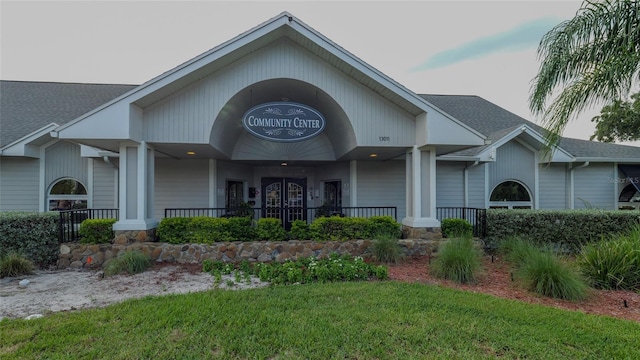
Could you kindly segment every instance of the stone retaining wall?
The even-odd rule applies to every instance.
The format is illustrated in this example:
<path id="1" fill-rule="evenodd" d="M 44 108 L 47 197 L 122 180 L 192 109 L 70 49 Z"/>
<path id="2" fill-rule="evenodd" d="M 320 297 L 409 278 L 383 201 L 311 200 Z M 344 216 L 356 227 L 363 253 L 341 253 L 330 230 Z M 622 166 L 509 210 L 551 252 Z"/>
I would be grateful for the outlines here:
<path id="1" fill-rule="evenodd" d="M 334 252 L 356 256 L 370 257 L 369 250 L 372 244 L 372 240 L 356 240 L 341 242 L 328 241 L 324 242 L 290 240 L 292 241 L 274 242 L 267 241 L 215 243 L 211 245 L 199 244 L 173 244 L 153 242 L 137 242 L 125 244 L 105 244 L 91 245 L 75 243 L 65 243 L 60 245 L 60 251 L 57 269 L 76 268 L 101 268 L 105 262 L 123 252 L 137 250 L 151 257 L 153 262 L 201 263 L 204 259 L 219 260 L 226 262 L 239 262 L 245 260 L 252 262 L 282 262 L 288 259 L 294 260 L 305 257 L 314 256 L 320 258 L 325 257 Z M 439 241 L 419 239 L 404 239 L 398 241 L 406 256 L 415 256 L 431 254 L 436 251 Z"/>

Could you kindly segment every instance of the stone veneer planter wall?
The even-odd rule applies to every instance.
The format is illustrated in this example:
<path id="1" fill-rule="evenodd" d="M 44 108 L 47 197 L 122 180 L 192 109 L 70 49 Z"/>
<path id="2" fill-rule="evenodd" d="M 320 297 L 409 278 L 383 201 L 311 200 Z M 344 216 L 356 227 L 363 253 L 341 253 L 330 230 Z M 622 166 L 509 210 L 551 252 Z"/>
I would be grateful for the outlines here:
<path id="1" fill-rule="evenodd" d="M 136 242 L 92 245 L 75 243 L 65 243 L 60 245 L 60 251 L 57 269 L 76 268 L 101 268 L 105 262 L 123 252 L 137 250 L 151 257 L 153 262 L 201 263 L 204 259 L 238 262 L 245 260 L 252 262 L 283 262 L 288 259 L 294 260 L 308 256 L 325 257 L 334 252 L 356 256 L 369 257 L 368 251 L 372 244 L 372 240 L 354 240 L 342 242 L 329 241 L 323 242 L 290 240 L 279 242 L 260 241 L 256 242 L 238 242 L 216 243 L 211 245 L 199 244 L 173 244 L 154 242 Z M 431 254 L 436 250 L 440 241 L 419 239 L 405 239 L 398 241 L 406 256 L 415 256 Z"/>

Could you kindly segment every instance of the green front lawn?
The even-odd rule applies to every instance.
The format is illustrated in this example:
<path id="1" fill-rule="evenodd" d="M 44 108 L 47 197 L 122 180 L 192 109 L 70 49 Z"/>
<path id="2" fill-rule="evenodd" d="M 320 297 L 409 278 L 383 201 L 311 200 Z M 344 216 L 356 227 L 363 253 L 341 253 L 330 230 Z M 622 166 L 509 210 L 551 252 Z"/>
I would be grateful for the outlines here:
<path id="1" fill-rule="evenodd" d="M 509 358 L 617 359 L 640 358 L 638 343 L 640 324 L 599 316 L 587 315 L 439 287 L 395 282 L 373 282 L 337 283 L 279 286 L 243 291 L 214 291 L 134 300 L 101 309 L 57 314 L 34 320 L 5 320 L 0 323 L 0 359 L 11 359 L 281 359 L 400 359 L 423 358 L 459 359 L 504 357 Z"/>

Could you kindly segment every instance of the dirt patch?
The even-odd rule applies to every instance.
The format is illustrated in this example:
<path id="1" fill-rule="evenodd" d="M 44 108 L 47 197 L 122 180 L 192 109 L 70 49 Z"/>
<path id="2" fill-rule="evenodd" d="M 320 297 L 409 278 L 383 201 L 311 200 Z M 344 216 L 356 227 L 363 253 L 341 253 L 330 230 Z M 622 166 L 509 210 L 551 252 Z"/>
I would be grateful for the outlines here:
<path id="1" fill-rule="evenodd" d="M 583 301 L 575 302 L 544 297 L 537 295 L 526 290 L 516 282 L 512 280 L 511 269 L 501 258 L 488 256 L 483 257 L 483 271 L 477 283 L 472 285 L 463 285 L 450 281 L 435 278 L 429 274 L 429 266 L 430 260 L 428 256 L 423 256 L 407 259 L 402 263 L 389 266 L 389 275 L 391 279 L 400 281 L 417 282 L 434 285 L 438 285 L 511 299 L 569 310 L 578 311 L 585 313 L 603 315 L 640 322 L 640 294 L 630 291 L 616 291 L 592 290 L 589 298 Z"/>
<path id="2" fill-rule="evenodd" d="M 151 295 L 163 295 L 175 293 L 188 293 L 213 289 L 215 280 L 212 275 L 202 272 L 200 264 L 158 264 L 150 270 L 136 275 L 120 275 L 105 277 L 101 271 L 40 271 L 33 275 L 15 278 L 0 279 L 0 318 L 24 318 L 30 316 L 44 315 L 54 312 L 101 307 L 133 298 L 139 298 Z M 233 276 L 224 276 L 218 288 L 243 289 L 269 285 L 252 277 L 250 285 L 244 282 L 236 283 Z M 28 284 L 24 286 L 19 284 L 24 280 L 28 280 Z"/>

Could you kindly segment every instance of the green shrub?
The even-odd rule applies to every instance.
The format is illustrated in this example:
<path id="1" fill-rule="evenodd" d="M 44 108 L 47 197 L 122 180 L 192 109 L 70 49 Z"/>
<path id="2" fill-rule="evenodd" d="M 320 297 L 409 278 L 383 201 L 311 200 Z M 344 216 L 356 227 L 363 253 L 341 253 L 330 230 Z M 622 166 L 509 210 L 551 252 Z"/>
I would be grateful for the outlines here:
<path id="1" fill-rule="evenodd" d="M 216 218 L 204 216 L 190 218 L 187 228 L 188 237 L 187 238 L 187 242 L 192 243 L 198 243 L 211 244 L 215 242 L 226 242 L 235 240 L 231 233 L 229 223 L 230 223 L 229 218 Z"/>
<path id="2" fill-rule="evenodd" d="M 55 212 L 40 213 L 28 212 L 0 212 L 0 254 L 8 254 L 12 252 L 16 252 L 22 254 L 40 268 L 45 268 L 55 264 L 58 258 L 59 252 L 59 213 Z"/>
<path id="3" fill-rule="evenodd" d="M 28 275 L 32 274 L 34 270 L 34 266 L 32 262 L 16 252 L 12 252 L 8 254 L 0 257 L 0 278 L 9 277 L 14 277 L 24 275 Z"/>
<path id="4" fill-rule="evenodd" d="M 311 239 L 319 241 L 332 240 L 336 241 L 347 240 L 346 232 L 347 223 L 349 218 L 334 216 L 332 217 L 319 217 L 312 222 L 310 229 Z"/>
<path id="5" fill-rule="evenodd" d="M 473 228 L 471 224 L 467 220 L 461 219 L 449 218 L 451 219 L 443 219 L 441 223 L 441 229 L 442 233 L 445 238 L 452 238 L 466 236 L 473 236 Z"/>
<path id="6" fill-rule="evenodd" d="M 251 217 L 245 216 L 241 217 L 232 217 L 228 218 L 228 228 L 230 236 L 233 241 L 254 241 L 256 237 L 256 234 Z"/>
<path id="7" fill-rule="evenodd" d="M 368 219 L 370 225 L 368 230 L 369 232 L 364 238 L 374 238 L 378 236 L 388 236 L 397 239 L 401 238 L 401 224 L 396 221 L 390 216 L 373 216 Z"/>
<path id="8" fill-rule="evenodd" d="M 551 245 L 560 251 L 567 253 L 579 253 L 583 245 L 598 240 L 603 236 L 613 233 L 619 233 L 627 230 L 638 223 L 640 216 L 640 211 L 594 210 L 520 210 L 516 211 L 508 210 L 492 209 L 487 211 L 487 236 L 484 240 L 488 248 L 496 247 L 500 240 L 514 236 L 522 236 L 532 240 L 537 243 L 543 243 Z"/>
<path id="9" fill-rule="evenodd" d="M 398 243 L 398 237 L 394 237 L 385 233 L 374 237 L 372 245 L 372 252 L 375 257 L 379 262 L 388 263 L 397 263 L 401 261 L 404 257 L 402 249 Z"/>
<path id="10" fill-rule="evenodd" d="M 151 266 L 151 261 L 150 257 L 145 255 L 138 251 L 129 251 L 116 258 L 110 260 L 106 265 L 104 271 L 105 275 L 110 276 L 125 273 L 132 275 L 143 272 Z"/>
<path id="11" fill-rule="evenodd" d="M 188 237 L 187 230 L 191 221 L 191 218 L 175 217 L 177 218 L 166 218 L 162 219 L 157 228 L 157 235 L 160 241 L 173 244 L 180 244 L 188 242 Z"/>
<path id="12" fill-rule="evenodd" d="M 560 259 L 551 252 L 541 250 L 532 254 L 517 271 L 517 276 L 524 281 L 529 290 L 541 295 L 550 297 L 575 301 L 585 299 L 588 294 L 588 286 L 586 282 L 579 272 L 572 266 L 568 263 Z"/>
<path id="13" fill-rule="evenodd" d="M 479 271 L 481 267 L 481 253 L 474 245 L 471 235 L 452 239 L 442 245 L 432 266 L 432 273 L 437 277 L 452 280 L 463 284 L 475 282 Z"/>
<path id="14" fill-rule="evenodd" d="M 640 226 L 635 226 L 634 228 L 625 233 L 610 236 L 599 241 L 588 245 L 584 247 L 577 260 L 581 270 L 595 288 L 604 289 L 617 289 L 636 290 L 640 289 Z"/>
<path id="15" fill-rule="evenodd" d="M 294 220 L 291 225 L 291 228 L 289 232 L 289 238 L 292 239 L 302 240 L 306 240 L 310 239 L 309 225 L 306 221 L 302 220 Z"/>
<path id="16" fill-rule="evenodd" d="M 266 281 L 276 284 L 286 284 L 320 282 L 355 281 L 367 280 L 371 278 L 376 278 L 384 281 L 388 276 L 388 269 L 383 265 L 378 266 L 366 263 L 361 257 L 353 257 L 349 255 L 345 255 L 341 256 L 334 253 L 327 258 L 319 259 L 312 257 L 303 258 L 296 261 L 286 261 L 283 263 L 257 263 L 254 267 L 254 271 L 261 281 Z"/>
<path id="17" fill-rule="evenodd" d="M 87 219 L 80 224 L 79 233 L 81 237 L 80 243 L 91 244 L 110 243 L 114 239 L 113 224 L 118 220 L 114 219 Z"/>
<path id="18" fill-rule="evenodd" d="M 287 234 L 283 227 L 280 219 L 276 218 L 262 218 L 258 220 L 256 232 L 259 240 L 280 241 L 286 240 Z"/>

